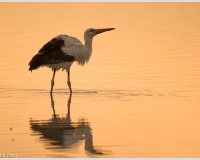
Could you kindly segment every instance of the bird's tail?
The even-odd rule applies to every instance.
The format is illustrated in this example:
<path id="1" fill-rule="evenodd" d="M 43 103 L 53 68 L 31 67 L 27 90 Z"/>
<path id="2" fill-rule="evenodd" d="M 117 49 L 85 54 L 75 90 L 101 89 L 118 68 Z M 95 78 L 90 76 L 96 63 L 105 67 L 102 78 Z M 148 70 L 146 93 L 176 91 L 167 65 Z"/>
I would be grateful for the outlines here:
<path id="1" fill-rule="evenodd" d="M 45 58 L 43 55 L 37 54 L 31 59 L 31 60 L 28 65 L 30 66 L 29 71 L 33 72 L 31 71 L 35 69 L 36 69 L 42 65 L 44 64 Z"/>

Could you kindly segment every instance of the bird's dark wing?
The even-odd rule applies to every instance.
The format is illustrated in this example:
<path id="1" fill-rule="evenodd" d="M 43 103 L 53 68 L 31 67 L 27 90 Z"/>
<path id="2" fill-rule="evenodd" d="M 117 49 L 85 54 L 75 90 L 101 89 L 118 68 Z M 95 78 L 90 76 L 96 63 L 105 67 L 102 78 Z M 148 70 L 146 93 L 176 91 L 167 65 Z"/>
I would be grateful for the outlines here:
<path id="1" fill-rule="evenodd" d="M 48 42 L 40 49 L 38 54 L 35 55 L 29 63 L 30 68 L 28 69 L 31 70 L 38 68 L 40 66 L 47 64 L 57 64 L 63 62 L 70 62 L 74 61 L 75 57 L 68 55 L 65 54 L 61 49 L 61 48 L 64 44 L 64 40 L 63 40 L 59 38 L 53 38 L 52 40 Z"/>

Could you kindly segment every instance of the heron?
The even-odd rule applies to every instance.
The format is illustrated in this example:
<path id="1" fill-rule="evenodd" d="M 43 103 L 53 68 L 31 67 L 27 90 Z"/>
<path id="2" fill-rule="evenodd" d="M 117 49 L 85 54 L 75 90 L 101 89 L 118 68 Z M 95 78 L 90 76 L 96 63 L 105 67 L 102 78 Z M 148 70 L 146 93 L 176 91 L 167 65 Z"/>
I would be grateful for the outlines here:
<path id="1" fill-rule="evenodd" d="M 68 74 L 67 82 L 70 92 L 72 95 L 72 91 L 70 77 L 70 68 L 73 63 L 73 62 L 77 62 L 78 64 L 83 66 L 88 63 L 92 53 L 92 45 L 93 37 L 98 34 L 115 29 L 116 28 L 106 28 L 100 29 L 88 28 L 84 33 L 84 38 L 85 44 L 83 45 L 77 38 L 70 36 L 62 34 L 59 35 L 53 38 L 44 45 L 38 52 L 38 54 L 34 55 L 30 62 L 29 63 L 30 68 L 29 69 L 32 73 L 32 71 L 45 66 L 51 68 L 53 72 L 53 76 L 51 81 L 51 85 L 50 94 L 52 94 L 54 85 L 54 79 L 56 71 L 61 70 L 59 69 L 66 70 Z"/>

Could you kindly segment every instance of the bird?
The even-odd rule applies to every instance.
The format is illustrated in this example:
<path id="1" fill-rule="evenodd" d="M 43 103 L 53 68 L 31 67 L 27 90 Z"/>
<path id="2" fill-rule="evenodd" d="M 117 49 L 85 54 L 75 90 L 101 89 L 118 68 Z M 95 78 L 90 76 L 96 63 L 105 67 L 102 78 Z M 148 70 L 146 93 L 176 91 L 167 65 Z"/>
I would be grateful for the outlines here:
<path id="1" fill-rule="evenodd" d="M 61 70 L 59 69 L 66 70 L 68 74 L 68 77 L 67 82 L 70 92 L 71 95 L 72 93 L 70 77 L 70 68 L 73 63 L 73 62 L 77 62 L 78 64 L 83 66 L 88 63 L 89 60 L 92 54 L 92 44 L 93 38 L 95 35 L 108 31 L 116 29 L 114 28 L 106 28 L 100 29 L 88 28 L 84 33 L 84 38 L 85 44 L 82 44 L 77 38 L 63 34 L 61 34 L 53 38 L 49 41 L 40 49 L 36 55 L 34 55 L 28 65 L 30 66 L 28 71 L 36 70 L 41 67 L 46 67 L 51 68 L 53 72 L 53 76 L 51 81 L 51 85 L 50 94 L 52 94 L 54 85 L 54 79 L 56 71 Z"/>

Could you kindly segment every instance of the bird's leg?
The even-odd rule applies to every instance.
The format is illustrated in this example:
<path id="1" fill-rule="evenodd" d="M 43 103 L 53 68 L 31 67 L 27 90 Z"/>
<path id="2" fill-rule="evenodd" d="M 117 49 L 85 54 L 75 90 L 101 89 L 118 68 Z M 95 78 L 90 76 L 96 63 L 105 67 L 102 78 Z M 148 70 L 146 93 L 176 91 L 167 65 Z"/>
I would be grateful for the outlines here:
<path id="1" fill-rule="evenodd" d="M 71 98 L 72 95 L 71 92 L 68 100 L 68 115 L 70 118 L 70 110 Z"/>
<path id="2" fill-rule="evenodd" d="M 70 69 L 68 72 L 68 79 L 67 83 L 69 87 L 70 91 L 70 94 L 72 94 L 71 84 L 70 79 Z"/>
<path id="3" fill-rule="evenodd" d="M 54 103 L 53 96 L 54 95 L 50 94 L 51 98 L 51 106 L 53 110 L 53 115 L 54 119 L 56 119 L 56 115 L 54 107 Z"/>
<path id="4" fill-rule="evenodd" d="M 51 82 L 51 87 L 50 94 L 52 94 L 54 83 L 54 79 L 56 70 L 54 70 L 53 75 Z"/>

